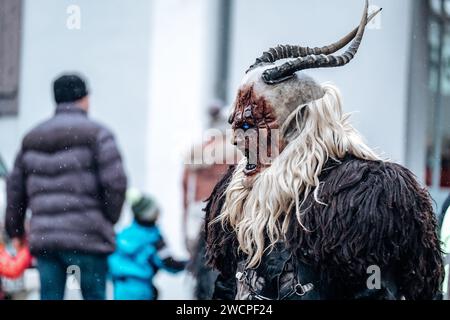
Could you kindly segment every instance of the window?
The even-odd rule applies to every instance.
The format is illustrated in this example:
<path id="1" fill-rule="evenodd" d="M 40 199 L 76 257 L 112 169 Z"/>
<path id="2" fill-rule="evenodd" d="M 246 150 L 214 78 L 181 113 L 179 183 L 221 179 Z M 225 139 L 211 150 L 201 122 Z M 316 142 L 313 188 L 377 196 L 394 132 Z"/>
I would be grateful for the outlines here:
<path id="1" fill-rule="evenodd" d="M 20 61 L 20 46 L 21 24 L 21 12 L 22 2 L 19 0 L 0 0 L 0 116 L 7 115 L 13 115 L 17 114 L 18 108 L 19 67 Z"/>
<path id="2" fill-rule="evenodd" d="M 450 0 L 429 0 L 429 30 L 428 34 L 429 70 L 429 88 L 431 93 L 430 114 L 428 118 L 427 131 L 427 171 L 426 178 L 427 184 L 435 189 L 446 188 L 450 188 L 450 67 Z"/>

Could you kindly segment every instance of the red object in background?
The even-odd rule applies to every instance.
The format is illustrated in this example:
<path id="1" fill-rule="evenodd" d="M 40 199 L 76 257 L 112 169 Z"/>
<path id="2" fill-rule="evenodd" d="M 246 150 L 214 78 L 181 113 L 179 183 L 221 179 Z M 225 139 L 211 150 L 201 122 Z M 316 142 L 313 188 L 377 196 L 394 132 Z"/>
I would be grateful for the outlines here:
<path id="1" fill-rule="evenodd" d="M 27 268 L 31 265 L 32 257 L 29 250 L 27 246 L 22 247 L 15 256 L 11 256 L 6 250 L 3 246 L 0 246 L 0 276 L 11 279 L 15 279 L 21 276 Z"/>
<path id="2" fill-rule="evenodd" d="M 442 170 L 441 179 L 441 186 L 447 188 L 449 188 L 450 186 L 450 170 L 449 168 L 445 168 Z"/>
<path id="3" fill-rule="evenodd" d="M 441 172 L 441 176 L 440 187 L 445 188 L 450 188 L 450 168 L 446 167 L 447 168 L 443 168 Z M 427 168 L 426 171 L 426 182 L 427 186 L 431 186 L 432 184 L 432 172 L 431 168 Z"/>

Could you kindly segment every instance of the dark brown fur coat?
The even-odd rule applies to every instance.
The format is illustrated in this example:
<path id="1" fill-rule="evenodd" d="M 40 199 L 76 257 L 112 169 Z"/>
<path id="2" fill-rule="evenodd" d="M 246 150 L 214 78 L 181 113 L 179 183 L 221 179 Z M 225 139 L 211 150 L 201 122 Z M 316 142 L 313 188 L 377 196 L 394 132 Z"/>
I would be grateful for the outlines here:
<path id="1" fill-rule="evenodd" d="M 330 298 L 356 298 L 356 288 L 366 283 L 368 277 L 367 268 L 372 265 L 378 265 L 382 272 L 387 269 L 400 294 L 407 299 L 434 299 L 439 293 L 443 275 L 442 255 L 436 229 L 436 221 L 430 197 L 427 191 L 419 185 L 411 172 L 400 165 L 378 161 L 366 161 L 349 156 L 340 161 L 330 160 L 322 171 L 319 198 L 325 205 L 317 203 L 311 194 L 303 205 L 304 213 L 302 222 L 309 232 L 304 231 L 292 213 L 289 231 L 286 235 L 288 250 L 292 250 L 299 262 L 310 266 L 320 275 L 322 282 L 334 288 L 336 295 Z M 235 233 L 227 227 L 223 228 L 220 223 L 209 224 L 221 211 L 224 201 L 224 194 L 235 168 L 231 167 L 228 172 L 215 188 L 206 207 L 206 227 L 207 254 L 209 263 L 220 272 L 216 287 L 215 296 L 232 299 L 235 292 L 235 275 L 237 262 L 244 258 L 239 252 Z"/>

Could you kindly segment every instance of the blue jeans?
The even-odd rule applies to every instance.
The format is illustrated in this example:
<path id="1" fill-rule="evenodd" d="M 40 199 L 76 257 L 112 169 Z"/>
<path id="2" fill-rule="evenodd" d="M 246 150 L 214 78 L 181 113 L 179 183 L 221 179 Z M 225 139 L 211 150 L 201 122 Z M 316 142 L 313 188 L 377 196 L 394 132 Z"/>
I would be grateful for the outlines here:
<path id="1" fill-rule="evenodd" d="M 73 274 L 78 281 L 84 300 L 104 300 L 106 295 L 107 256 L 108 255 L 86 254 L 70 251 L 56 251 L 51 253 L 41 254 L 37 256 L 37 265 L 40 276 L 41 294 L 41 300 L 62 300 L 64 296 L 67 275 Z"/>

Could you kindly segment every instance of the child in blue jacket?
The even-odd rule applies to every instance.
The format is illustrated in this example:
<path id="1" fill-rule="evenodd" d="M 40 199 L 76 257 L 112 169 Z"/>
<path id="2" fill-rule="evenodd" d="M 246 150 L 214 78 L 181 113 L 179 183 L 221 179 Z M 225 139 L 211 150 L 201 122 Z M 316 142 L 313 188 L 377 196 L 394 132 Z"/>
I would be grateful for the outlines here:
<path id="1" fill-rule="evenodd" d="M 157 296 L 157 291 L 153 284 L 153 279 L 159 269 L 164 269 L 175 274 L 185 268 L 186 262 L 178 261 L 172 258 L 161 234 L 159 229 L 155 224 L 159 214 L 159 209 L 154 199 L 148 196 L 144 196 L 134 189 L 127 193 L 127 197 L 130 202 L 134 216 L 134 221 L 126 228 L 118 234 L 116 251 L 109 258 L 109 267 L 114 286 L 114 300 L 156 300 Z"/>

